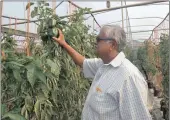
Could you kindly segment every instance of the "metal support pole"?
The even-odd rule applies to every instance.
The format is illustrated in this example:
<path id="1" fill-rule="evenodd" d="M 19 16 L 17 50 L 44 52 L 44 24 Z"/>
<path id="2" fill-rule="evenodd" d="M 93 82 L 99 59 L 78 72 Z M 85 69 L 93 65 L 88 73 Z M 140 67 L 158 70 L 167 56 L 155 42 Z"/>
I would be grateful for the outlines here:
<path id="1" fill-rule="evenodd" d="M 121 8 L 122 18 L 122 27 L 124 30 L 124 17 L 123 12 L 123 8 Z M 123 4 L 122 0 L 121 1 L 121 6 L 123 6 Z"/>
<path id="2" fill-rule="evenodd" d="M 83 13 L 85 14 L 98 13 L 102 12 L 115 10 L 123 8 L 134 7 L 146 5 L 150 4 L 163 2 L 167 2 L 169 0 L 159 0 L 161 1 L 157 0 L 156 1 L 152 1 L 141 3 L 134 4 L 121 6 L 117 7 L 115 7 L 107 9 L 102 9 L 89 12 Z M 77 14 L 71 14 L 73 15 L 68 15 L 62 16 L 59 18 L 63 18 L 70 17 L 75 15 Z M 40 20 L 30 20 L 32 21 L 28 21 L 31 22 L 37 22 Z M 19 22 L 16 24 L 23 24 L 28 22 Z M 8 26 L 9 24 L 4 24 L 6 25 L 2 25 L 4 26 Z M 10 24 L 12 25 L 15 25 L 15 23 Z"/>

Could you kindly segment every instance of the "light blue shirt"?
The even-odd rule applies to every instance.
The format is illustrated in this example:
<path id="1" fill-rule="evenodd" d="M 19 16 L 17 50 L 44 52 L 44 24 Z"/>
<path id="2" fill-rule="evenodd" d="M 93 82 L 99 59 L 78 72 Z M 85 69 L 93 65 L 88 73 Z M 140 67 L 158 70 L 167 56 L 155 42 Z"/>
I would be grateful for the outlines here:
<path id="1" fill-rule="evenodd" d="M 148 89 L 147 84 L 144 78 L 141 73 L 129 60 L 125 58 L 124 52 L 120 52 L 109 64 L 104 64 L 101 59 L 93 58 L 95 59 L 85 59 L 83 65 L 83 72 L 85 77 L 88 78 L 92 78 L 93 80 L 83 109 L 82 116 L 82 120 L 152 120 L 151 116 L 147 107 L 147 101 Z"/>

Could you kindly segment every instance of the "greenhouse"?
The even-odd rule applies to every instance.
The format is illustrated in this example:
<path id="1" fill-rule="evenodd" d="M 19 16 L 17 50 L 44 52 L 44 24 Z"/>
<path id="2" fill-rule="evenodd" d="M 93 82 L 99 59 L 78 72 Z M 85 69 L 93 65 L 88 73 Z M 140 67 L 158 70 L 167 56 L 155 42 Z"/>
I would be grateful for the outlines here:
<path id="1" fill-rule="evenodd" d="M 1 28 L 1 120 L 152 120 L 169 120 L 169 39 L 169 0 L 134 1 L 128 1 L 124 0 L 116 1 L 93 1 L 53 0 L 49 1 L 45 0 L 0 0 Z"/>

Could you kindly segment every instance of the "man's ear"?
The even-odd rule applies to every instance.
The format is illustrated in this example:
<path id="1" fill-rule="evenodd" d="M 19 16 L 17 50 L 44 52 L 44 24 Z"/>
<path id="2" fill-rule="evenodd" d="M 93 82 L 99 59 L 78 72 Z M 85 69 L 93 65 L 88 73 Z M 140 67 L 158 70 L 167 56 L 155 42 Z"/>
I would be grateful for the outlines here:
<path id="1" fill-rule="evenodd" d="M 114 41 L 113 44 L 114 47 L 113 48 L 117 50 L 118 50 L 118 45 L 116 41 Z"/>
<path id="2" fill-rule="evenodd" d="M 111 51 L 113 51 L 114 47 L 113 45 L 108 49 Z"/>
<path id="3" fill-rule="evenodd" d="M 115 47 L 114 43 L 109 43 L 112 44 L 108 47 L 110 47 L 109 50 L 112 51 L 116 48 Z"/>

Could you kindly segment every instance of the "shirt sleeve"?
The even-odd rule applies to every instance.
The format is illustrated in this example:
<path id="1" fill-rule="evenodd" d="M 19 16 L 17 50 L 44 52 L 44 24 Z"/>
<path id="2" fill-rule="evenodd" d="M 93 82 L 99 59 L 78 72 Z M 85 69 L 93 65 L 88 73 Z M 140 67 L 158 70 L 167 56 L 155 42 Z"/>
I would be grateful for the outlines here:
<path id="1" fill-rule="evenodd" d="M 83 63 L 83 73 L 85 78 L 94 78 L 94 77 L 97 72 L 97 71 L 99 68 L 103 63 L 101 59 L 95 58 L 93 59 L 85 59 Z"/>
<path id="2" fill-rule="evenodd" d="M 143 99 L 141 93 L 139 91 L 135 82 L 136 81 L 131 78 L 127 79 L 129 80 L 125 80 L 119 92 L 118 98 L 119 104 L 120 115 L 122 119 L 123 120 L 152 120 L 151 116 L 147 107 L 144 100 Z"/>

